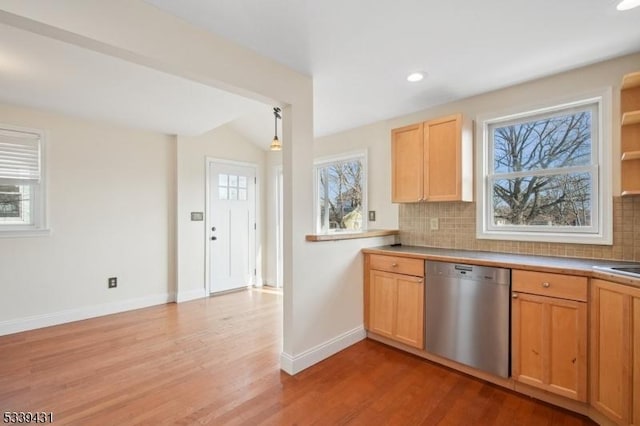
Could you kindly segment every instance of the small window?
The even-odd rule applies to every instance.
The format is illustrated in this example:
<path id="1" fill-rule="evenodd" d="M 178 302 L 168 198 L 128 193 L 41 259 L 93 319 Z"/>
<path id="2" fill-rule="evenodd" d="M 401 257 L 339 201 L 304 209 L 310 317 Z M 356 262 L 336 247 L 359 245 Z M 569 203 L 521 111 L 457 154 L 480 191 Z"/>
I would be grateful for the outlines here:
<path id="1" fill-rule="evenodd" d="M 359 153 L 315 161 L 316 189 L 316 207 L 315 212 L 318 233 L 343 232 L 357 232 L 366 230 L 366 152 Z"/>
<path id="2" fill-rule="evenodd" d="M 0 125 L 0 236 L 15 236 L 26 235 L 44 231 L 46 226 L 45 215 L 45 192 L 43 162 L 43 133 L 37 130 L 16 128 L 11 126 Z"/>
<path id="3" fill-rule="evenodd" d="M 478 168 L 480 185 L 478 199 L 478 238 L 601 244 L 611 244 L 611 207 L 609 162 L 603 150 L 604 138 L 603 108 L 608 108 L 603 96 L 528 112 L 496 117 L 478 119 L 482 148 L 481 164 Z"/>
<path id="4" fill-rule="evenodd" d="M 218 181 L 218 192 L 220 200 L 247 201 L 247 177 L 234 175 L 220 174 Z"/>

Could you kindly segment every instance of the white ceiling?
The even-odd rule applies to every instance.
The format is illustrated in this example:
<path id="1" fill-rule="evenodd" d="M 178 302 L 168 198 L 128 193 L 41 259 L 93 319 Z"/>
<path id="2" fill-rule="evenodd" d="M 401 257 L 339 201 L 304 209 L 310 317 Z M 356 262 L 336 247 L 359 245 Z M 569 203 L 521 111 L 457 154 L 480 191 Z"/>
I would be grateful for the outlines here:
<path id="1" fill-rule="evenodd" d="M 52 110 L 86 118 L 104 120 L 128 126 L 170 134 L 197 135 L 236 119 L 256 115 L 272 125 L 273 117 L 270 106 L 201 84 L 112 57 L 5 25 L 0 25 L 0 102 Z M 273 136 L 273 126 L 265 135 L 263 145 L 267 146 Z"/>
<path id="2" fill-rule="evenodd" d="M 151 3 L 192 23 L 239 43 L 313 77 L 315 104 L 315 134 L 323 135 L 416 111 L 428 107 L 640 50 L 640 8 L 618 13 L 615 0 L 487 0 L 479 1 L 413 0 L 269 0 L 146 0 Z M 409 84 L 406 80 L 407 73 L 416 70 L 427 71 L 428 77 L 420 83 Z"/>
<path id="3" fill-rule="evenodd" d="M 315 135 L 320 136 L 420 110 L 428 107 L 640 50 L 640 8 L 618 13 L 615 0 L 491 0 L 462 2 L 425 0 L 342 0 L 218 0 L 145 0 L 156 6 L 313 77 L 314 81 Z M 11 27 L 0 25 L 0 102 L 43 108 L 171 134 L 195 135 L 227 123 L 265 150 L 273 135 L 272 107 L 197 83 Z M 414 70 L 427 71 L 428 77 L 420 83 L 408 83 L 405 75 Z"/>

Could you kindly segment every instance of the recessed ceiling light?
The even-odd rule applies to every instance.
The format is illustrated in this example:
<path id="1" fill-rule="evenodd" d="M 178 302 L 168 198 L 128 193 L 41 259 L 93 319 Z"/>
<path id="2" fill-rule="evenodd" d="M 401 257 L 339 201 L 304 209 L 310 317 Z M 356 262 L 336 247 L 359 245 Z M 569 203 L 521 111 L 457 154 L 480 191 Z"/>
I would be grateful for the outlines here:
<path id="1" fill-rule="evenodd" d="M 622 0 L 617 6 L 617 10 L 622 11 L 628 10 L 640 6 L 640 0 Z"/>
<path id="2" fill-rule="evenodd" d="M 407 76 L 407 80 L 410 82 L 418 82 L 424 79 L 424 73 L 420 72 L 415 72 L 413 73 L 412 73 Z"/>

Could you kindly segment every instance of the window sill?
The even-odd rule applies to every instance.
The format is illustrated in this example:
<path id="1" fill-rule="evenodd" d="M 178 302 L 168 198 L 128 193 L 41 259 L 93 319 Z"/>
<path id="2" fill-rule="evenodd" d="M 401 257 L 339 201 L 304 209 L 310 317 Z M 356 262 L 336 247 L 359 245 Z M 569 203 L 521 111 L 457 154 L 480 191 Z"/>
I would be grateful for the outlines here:
<path id="1" fill-rule="evenodd" d="M 522 232 L 499 232 L 483 231 L 476 233 L 476 239 L 481 240 L 491 240 L 514 241 L 534 242 L 557 243 L 596 245 L 613 245 L 611 230 L 607 230 L 604 235 L 600 234 L 584 235 L 586 234 L 563 234 L 555 233 L 533 232 L 528 233 Z"/>
<path id="2" fill-rule="evenodd" d="M 306 241 L 313 242 L 332 241 L 378 237 L 384 236 L 399 235 L 399 230 L 367 230 L 369 231 L 355 232 L 349 232 L 326 234 L 310 234 L 305 237 Z"/>
<path id="3" fill-rule="evenodd" d="M 0 230 L 0 238 L 12 238 L 35 237 L 47 237 L 51 235 L 51 231 L 48 227 L 47 229 L 38 229 L 6 230 Z"/>

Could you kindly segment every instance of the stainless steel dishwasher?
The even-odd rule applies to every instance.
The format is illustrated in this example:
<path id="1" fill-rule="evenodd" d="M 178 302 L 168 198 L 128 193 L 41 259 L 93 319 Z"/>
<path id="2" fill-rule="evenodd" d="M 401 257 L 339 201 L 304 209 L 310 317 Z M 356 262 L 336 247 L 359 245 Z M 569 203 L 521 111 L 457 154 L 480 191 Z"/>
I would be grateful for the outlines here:
<path id="1" fill-rule="evenodd" d="M 451 360 L 503 377 L 510 377 L 510 357 L 509 353 L 510 341 L 510 294 L 511 270 L 507 269 L 432 261 L 426 261 L 425 270 L 425 339 L 427 351 Z"/>

